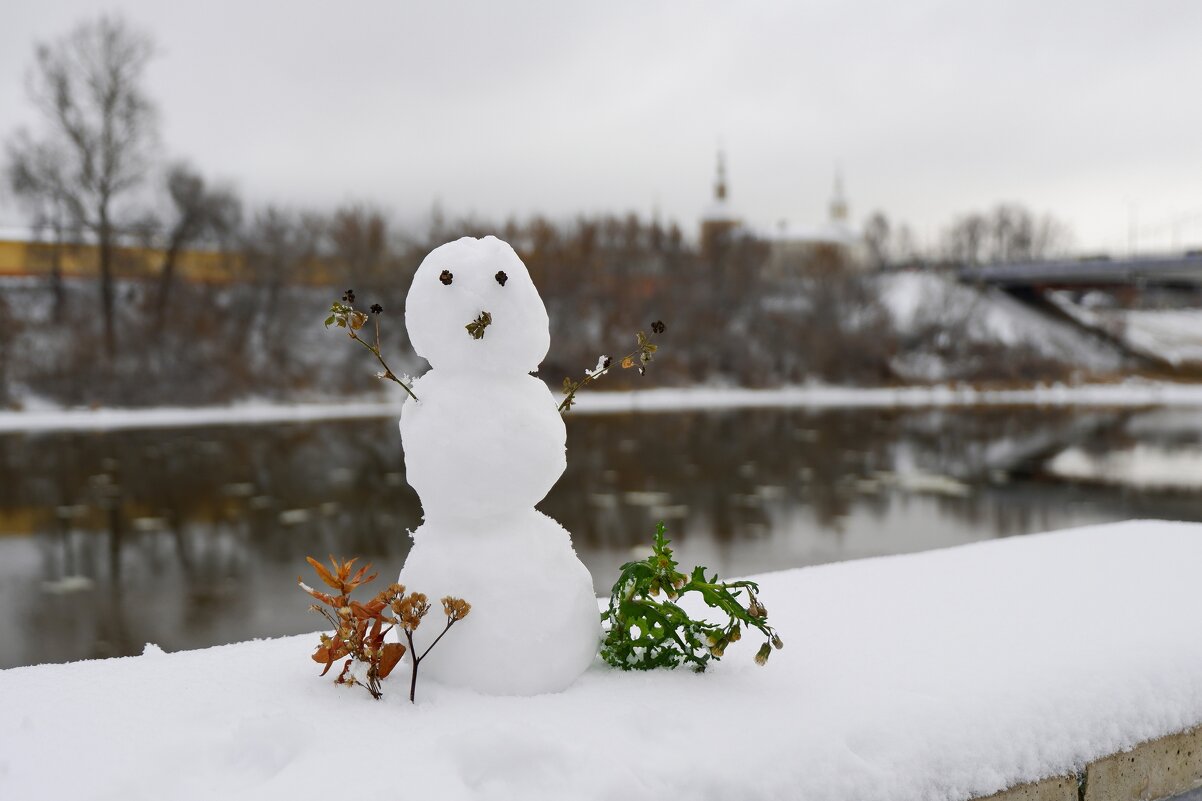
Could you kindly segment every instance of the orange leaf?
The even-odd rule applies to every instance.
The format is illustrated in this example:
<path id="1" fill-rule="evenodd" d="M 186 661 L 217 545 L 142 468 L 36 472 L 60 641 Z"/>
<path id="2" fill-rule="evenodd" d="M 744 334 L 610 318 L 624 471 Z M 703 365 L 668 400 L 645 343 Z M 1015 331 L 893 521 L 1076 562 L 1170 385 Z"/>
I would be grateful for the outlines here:
<path id="1" fill-rule="evenodd" d="M 387 604 L 383 601 L 379 599 L 374 599 L 366 604 L 355 601 L 350 602 L 351 608 L 356 617 L 363 618 L 370 618 L 377 617 Z"/>
<path id="2" fill-rule="evenodd" d="M 634 360 L 628 356 L 623 358 L 621 365 L 623 369 L 628 369 L 634 366 Z"/>
<path id="3" fill-rule="evenodd" d="M 369 583 L 376 578 L 378 574 L 373 574 L 365 579 L 363 577 L 365 573 L 371 567 L 370 563 L 360 569 L 353 578 L 346 582 L 348 592 L 364 584 Z"/>
<path id="4" fill-rule="evenodd" d="M 383 623 L 382 619 L 379 617 L 375 617 L 371 629 L 368 640 L 374 644 L 379 640 L 380 633 Z"/>
<path id="5" fill-rule="evenodd" d="M 333 648 L 320 648 L 319 651 L 325 651 L 325 668 L 320 675 L 323 676 L 328 672 L 335 660 L 342 658 L 348 654 L 349 650 L 345 645 L 340 642 L 336 641 Z M 314 656 L 315 661 L 322 661 L 316 659 L 316 653 Z"/>
<path id="6" fill-rule="evenodd" d="M 313 567 L 321 580 L 329 586 L 335 589 L 341 589 L 341 585 L 329 571 L 319 562 L 311 557 L 306 557 L 307 562 Z"/>
<path id="7" fill-rule="evenodd" d="M 345 582 L 350 573 L 353 563 L 357 561 L 357 557 L 343 563 L 339 564 L 331 553 L 329 559 L 334 568 L 334 572 L 340 581 Z"/>
<path id="8" fill-rule="evenodd" d="M 400 661 L 405 652 L 405 645 L 398 643 L 390 643 L 383 646 L 379 667 L 378 674 L 381 679 L 386 678 L 389 674 Z"/>
<path id="9" fill-rule="evenodd" d="M 333 607 L 337 608 L 341 606 L 337 599 L 330 595 L 321 592 L 307 585 L 298 576 L 298 584 L 302 589 L 313 597 Z"/>

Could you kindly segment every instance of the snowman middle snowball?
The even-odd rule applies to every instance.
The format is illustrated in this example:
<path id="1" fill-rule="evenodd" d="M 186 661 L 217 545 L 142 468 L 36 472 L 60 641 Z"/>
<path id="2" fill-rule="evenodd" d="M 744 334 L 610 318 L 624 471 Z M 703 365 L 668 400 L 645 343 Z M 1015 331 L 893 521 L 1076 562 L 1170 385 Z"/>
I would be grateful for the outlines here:
<path id="1" fill-rule="evenodd" d="M 423 676 L 493 694 L 533 694 L 563 690 L 593 662 L 600 639 L 599 612 L 589 573 L 576 556 L 568 533 L 554 520 L 534 510 L 566 468 L 566 430 L 553 396 L 542 381 L 530 375 L 546 355 L 549 341 L 548 314 L 524 264 L 508 244 L 493 237 L 460 239 L 433 250 L 418 268 L 406 301 L 406 326 L 415 351 L 430 362 L 432 369 L 413 384 L 419 403 L 409 399 L 403 407 L 400 425 L 408 481 L 421 497 L 425 522 L 413 533 L 414 545 L 398 580 L 411 591 L 423 592 L 434 601 L 449 594 L 469 600 L 473 610 L 423 663 Z M 419 654 L 441 629 L 433 619 L 414 637 Z"/>

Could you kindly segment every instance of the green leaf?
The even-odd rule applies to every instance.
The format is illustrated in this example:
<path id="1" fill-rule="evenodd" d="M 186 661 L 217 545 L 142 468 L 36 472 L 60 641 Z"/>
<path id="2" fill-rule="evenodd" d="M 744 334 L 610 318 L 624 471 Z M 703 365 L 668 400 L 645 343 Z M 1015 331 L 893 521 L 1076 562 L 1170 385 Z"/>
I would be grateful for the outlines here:
<path id="1" fill-rule="evenodd" d="M 651 555 L 645 559 L 624 564 L 611 591 L 609 606 L 602 616 L 605 632 L 601 650 L 602 657 L 611 666 L 624 670 L 671 669 L 687 663 L 696 671 L 703 672 L 711 661 L 720 659 L 726 646 L 742 638 L 742 626 L 759 630 L 769 640 L 765 645 L 770 651 L 781 639 L 764 619 L 751 615 L 739 596 L 746 590 L 752 608 L 760 607 L 754 595 L 759 586 L 749 581 L 720 582 L 716 574 L 707 580 L 705 566 L 693 567 L 689 579 L 677 570 L 664 525 L 661 521 L 657 526 Z M 661 589 L 671 593 L 697 592 L 706 604 L 726 615 L 726 622 L 719 624 L 693 619 L 669 597 L 665 601 L 654 592 Z M 767 660 L 760 650 L 755 657 L 761 665 Z"/>

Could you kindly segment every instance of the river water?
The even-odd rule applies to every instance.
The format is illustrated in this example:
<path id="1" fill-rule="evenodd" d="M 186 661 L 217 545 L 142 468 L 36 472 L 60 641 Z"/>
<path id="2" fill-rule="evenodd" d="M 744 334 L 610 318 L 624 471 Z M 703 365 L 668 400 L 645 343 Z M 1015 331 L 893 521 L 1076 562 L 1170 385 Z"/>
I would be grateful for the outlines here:
<path id="1" fill-rule="evenodd" d="M 944 410 L 773 410 L 569 416 L 568 470 L 540 507 L 567 527 L 603 595 L 623 562 L 642 555 L 658 520 L 664 520 L 682 565 L 702 564 L 727 576 L 929 549 L 1089 523 L 1147 516 L 1202 521 L 1202 410 L 994 409 Z M 169 651 L 317 630 L 321 624 L 296 586 L 306 555 L 358 555 L 391 581 L 409 549 L 406 531 L 420 524 L 420 503 L 407 484 L 394 420 L 0 436 L 0 667 L 139 654 L 149 641 Z"/>

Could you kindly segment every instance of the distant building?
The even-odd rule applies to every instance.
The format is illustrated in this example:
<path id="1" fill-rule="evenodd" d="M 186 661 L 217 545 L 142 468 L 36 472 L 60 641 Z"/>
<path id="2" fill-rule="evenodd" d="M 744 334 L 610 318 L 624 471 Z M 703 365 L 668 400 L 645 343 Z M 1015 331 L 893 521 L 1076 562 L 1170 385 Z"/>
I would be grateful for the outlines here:
<path id="1" fill-rule="evenodd" d="M 742 229 L 742 222 L 729 202 L 725 168 L 724 152 L 719 151 L 717 161 L 717 174 L 714 186 L 714 199 L 704 211 L 701 218 L 700 235 L 700 245 L 702 254 L 708 258 L 718 257 L 729 244 L 732 238 L 739 235 Z"/>
<path id="2" fill-rule="evenodd" d="M 836 173 L 833 191 L 828 207 L 828 220 L 815 225 L 791 224 L 783 220 L 773 229 L 761 232 L 759 236 L 770 244 L 769 260 L 766 270 L 770 275 L 779 277 L 819 261 L 835 261 L 855 269 L 863 269 L 868 265 L 867 253 L 862 234 L 849 220 L 849 206 L 845 196 L 841 174 Z"/>
<path id="3" fill-rule="evenodd" d="M 735 238 L 744 237 L 757 239 L 769 245 L 769 253 L 764 274 L 774 277 L 781 277 L 818 261 L 837 262 L 856 269 L 864 269 L 868 263 L 867 252 L 861 232 L 850 223 L 849 205 L 845 196 L 841 174 L 836 173 L 834 186 L 828 209 L 828 220 L 815 225 L 791 224 L 782 219 L 775 228 L 752 228 L 745 225 L 729 202 L 724 154 L 719 151 L 713 199 L 701 217 L 700 242 L 702 254 L 711 257 L 717 256 Z"/>

